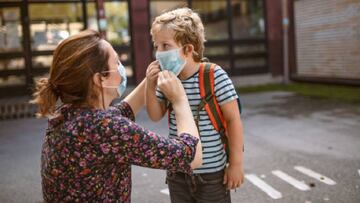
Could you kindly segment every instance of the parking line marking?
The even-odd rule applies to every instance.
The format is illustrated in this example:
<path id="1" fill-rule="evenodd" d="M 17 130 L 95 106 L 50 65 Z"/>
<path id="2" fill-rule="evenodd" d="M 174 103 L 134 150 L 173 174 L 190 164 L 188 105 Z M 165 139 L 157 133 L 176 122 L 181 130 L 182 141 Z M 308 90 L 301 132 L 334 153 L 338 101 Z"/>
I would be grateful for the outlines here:
<path id="1" fill-rule="evenodd" d="M 169 189 L 167 188 L 160 191 L 160 192 L 164 194 L 169 195 Z"/>
<path id="2" fill-rule="evenodd" d="M 317 179 L 319 181 L 329 185 L 335 185 L 336 183 L 335 181 L 327 177 L 312 170 L 304 167 L 302 166 L 295 166 L 294 168 L 300 172 L 313 178 Z"/>
<path id="3" fill-rule="evenodd" d="M 274 199 L 278 199 L 282 198 L 282 194 L 278 191 L 276 190 L 254 174 L 247 174 L 249 175 L 245 175 L 246 180 L 247 179 L 256 186 L 263 191 L 272 198 Z"/>
<path id="4" fill-rule="evenodd" d="M 273 174 L 286 182 L 298 189 L 303 191 L 307 191 L 310 190 L 310 187 L 304 183 L 300 181 L 299 181 L 285 173 L 279 170 L 274 170 L 276 171 L 272 171 Z"/>
<path id="5" fill-rule="evenodd" d="M 359 177 L 360 175 L 360 169 L 358 169 Z"/>

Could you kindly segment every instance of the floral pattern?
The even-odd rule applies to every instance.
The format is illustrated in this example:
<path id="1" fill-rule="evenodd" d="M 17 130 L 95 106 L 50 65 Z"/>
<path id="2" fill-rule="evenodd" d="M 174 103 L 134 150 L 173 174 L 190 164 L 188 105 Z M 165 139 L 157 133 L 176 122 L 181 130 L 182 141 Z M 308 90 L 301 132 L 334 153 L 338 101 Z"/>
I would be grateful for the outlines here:
<path id="1" fill-rule="evenodd" d="M 192 173 L 190 164 L 195 154 L 195 149 L 198 139 L 186 133 L 181 134 L 178 138 L 172 139 L 165 138 L 145 129 L 134 122 L 134 115 L 129 105 L 125 101 L 106 110 L 75 107 L 71 105 L 65 105 L 58 110 L 58 116 L 49 119 L 45 139 L 43 144 L 41 160 L 41 170 L 43 194 L 45 202 L 131 202 L 131 164 L 147 167 Z"/>

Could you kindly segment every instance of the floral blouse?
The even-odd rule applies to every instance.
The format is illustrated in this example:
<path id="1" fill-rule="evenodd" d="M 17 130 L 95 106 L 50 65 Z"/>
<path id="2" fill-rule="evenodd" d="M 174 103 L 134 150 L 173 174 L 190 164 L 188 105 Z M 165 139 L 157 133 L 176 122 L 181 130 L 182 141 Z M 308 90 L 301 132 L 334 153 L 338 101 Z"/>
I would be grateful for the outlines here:
<path id="1" fill-rule="evenodd" d="M 131 202 L 131 164 L 148 167 L 191 173 L 190 164 L 194 157 L 198 139 L 188 134 L 181 134 L 178 138 L 172 139 L 165 138 L 145 129 L 134 122 L 134 115 L 130 106 L 125 101 L 106 110 L 86 108 L 76 108 L 70 105 L 66 105 L 60 108 L 58 116 L 49 120 L 45 138 L 42 149 L 41 164 L 41 170 L 43 194 L 45 202 Z"/>

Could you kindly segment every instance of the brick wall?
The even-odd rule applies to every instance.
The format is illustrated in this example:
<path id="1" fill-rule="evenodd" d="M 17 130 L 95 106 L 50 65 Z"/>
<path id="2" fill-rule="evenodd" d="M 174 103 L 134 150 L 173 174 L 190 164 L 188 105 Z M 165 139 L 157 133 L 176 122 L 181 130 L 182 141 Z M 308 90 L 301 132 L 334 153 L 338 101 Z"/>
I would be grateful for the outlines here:
<path id="1" fill-rule="evenodd" d="M 297 61 L 297 76 L 327 78 L 350 79 L 360 80 L 360 0 L 296 0 L 294 5 L 295 19 L 295 26 Z"/>

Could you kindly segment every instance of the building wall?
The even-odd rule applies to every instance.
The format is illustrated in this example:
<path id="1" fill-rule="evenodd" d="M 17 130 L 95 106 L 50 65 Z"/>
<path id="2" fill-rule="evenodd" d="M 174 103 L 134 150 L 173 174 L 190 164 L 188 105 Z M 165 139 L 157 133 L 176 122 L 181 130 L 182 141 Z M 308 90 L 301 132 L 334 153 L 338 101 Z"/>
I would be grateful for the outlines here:
<path id="1" fill-rule="evenodd" d="M 269 69 L 273 76 L 278 76 L 283 74 L 283 64 L 284 66 L 283 59 L 283 42 L 282 19 L 282 0 L 266 0 L 266 4 L 265 8 L 266 8 L 267 32 L 268 54 L 268 63 Z"/>
<path id="2" fill-rule="evenodd" d="M 333 79 L 360 80 L 360 0 L 298 0 L 294 2 L 295 22 L 295 31 L 297 68 L 296 73 L 298 77 L 312 77 Z"/>

